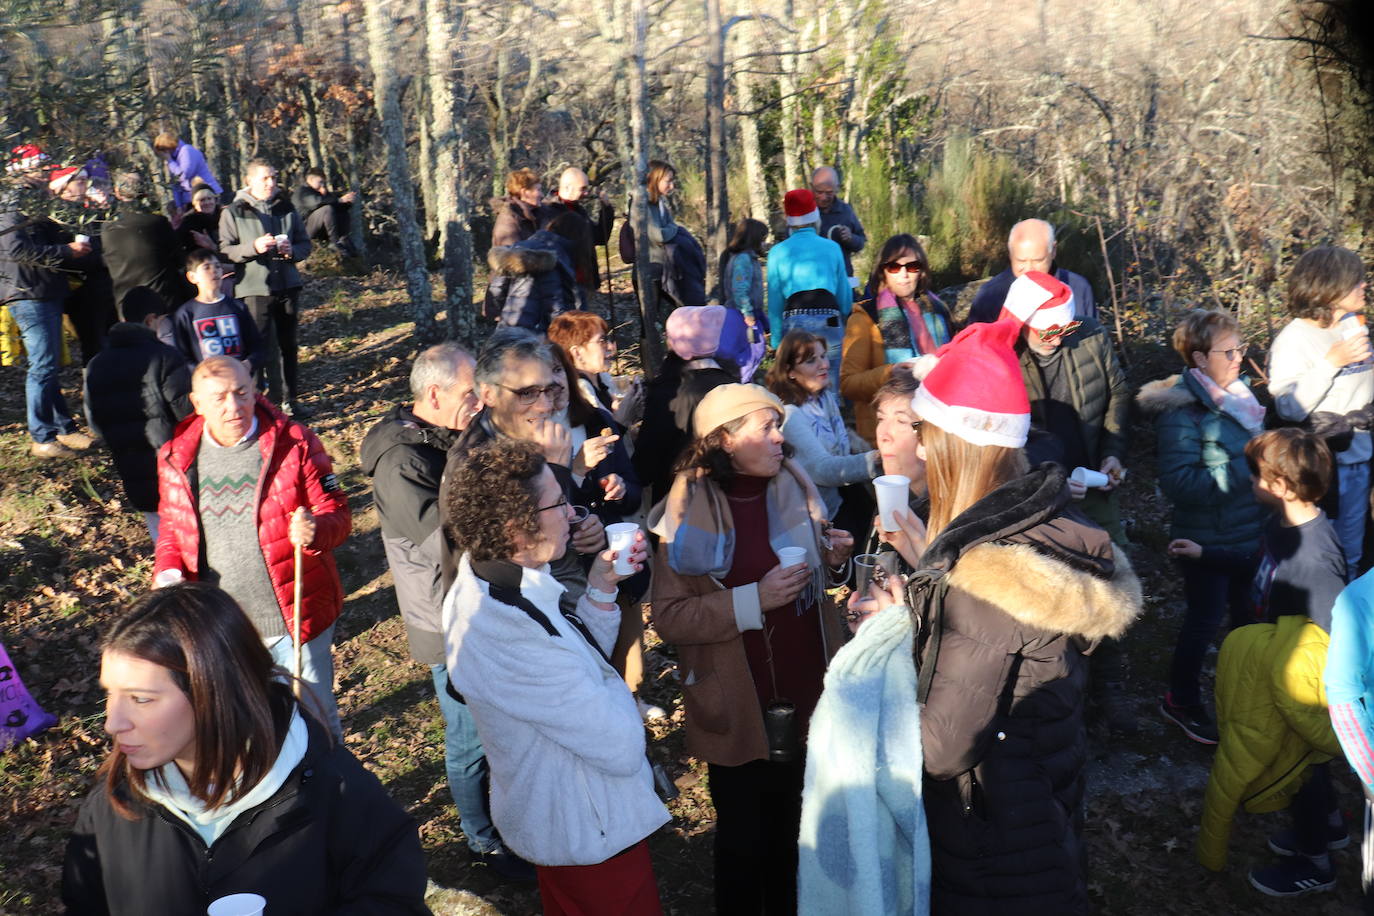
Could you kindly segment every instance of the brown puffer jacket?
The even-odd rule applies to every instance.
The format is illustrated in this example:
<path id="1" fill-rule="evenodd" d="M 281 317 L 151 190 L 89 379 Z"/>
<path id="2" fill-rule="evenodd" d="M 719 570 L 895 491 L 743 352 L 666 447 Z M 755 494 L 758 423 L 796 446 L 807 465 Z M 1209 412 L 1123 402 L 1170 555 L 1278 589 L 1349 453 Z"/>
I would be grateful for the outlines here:
<path id="1" fill-rule="evenodd" d="M 938 649 L 928 637 L 918 649 L 918 673 L 930 677 L 929 693 L 921 712 L 926 807 L 932 851 L 932 914 L 1072 914 L 1088 912 L 1081 831 L 1086 738 L 1083 714 L 1088 654 L 1102 637 L 1120 637 L 1141 610 L 1140 586 L 1124 554 L 1114 549 L 1108 535 L 1069 505 L 1063 470 L 1047 463 L 996 490 L 953 521 L 928 547 L 923 566 L 948 571 Z M 923 605 L 919 595 L 911 595 L 913 608 Z"/>

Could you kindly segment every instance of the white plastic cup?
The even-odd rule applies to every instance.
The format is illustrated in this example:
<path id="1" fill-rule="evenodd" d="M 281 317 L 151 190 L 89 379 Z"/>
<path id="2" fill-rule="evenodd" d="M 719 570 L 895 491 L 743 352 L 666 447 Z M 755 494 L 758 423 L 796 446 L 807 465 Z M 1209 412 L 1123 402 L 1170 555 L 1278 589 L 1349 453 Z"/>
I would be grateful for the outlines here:
<path id="1" fill-rule="evenodd" d="M 222 897 L 212 902 L 207 909 L 207 916 L 262 916 L 267 902 L 261 895 L 250 893 L 241 893 Z"/>
<path id="2" fill-rule="evenodd" d="M 876 494 L 881 526 L 884 531 L 893 532 L 900 530 L 895 515 L 896 511 L 908 507 L 910 480 L 906 475 L 881 475 L 873 480 Z"/>
<path id="3" fill-rule="evenodd" d="M 286 243 L 289 241 L 289 235 L 285 234 L 278 234 L 274 236 L 274 238 L 278 245 Z"/>
<path id="4" fill-rule="evenodd" d="M 806 551 L 804 548 L 791 546 L 780 548 L 776 553 L 779 563 L 782 568 L 788 568 L 792 566 L 805 563 L 806 559 Z"/>
<path id="5" fill-rule="evenodd" d="M 76 234 L 74 237 L 75 244 L 90 245 L 90 237 L 87 235 L 81 234 Z"/>
<path id="6" fill-rule="evenodd" d="M 1072 480 L 1081 484 L 1088 488 L 1101 488 L 1109 485 L 1109 478 L 1106 474 L 1083 467 L 1077 467 L 1072 472 L 1070 476 Z"/>
<path id="7" fill-rule="evenodd" d="M 617 556 L 614 565 L 615 572 L 620 575 L 629 575 L 635 572 L 629 558 L 639 526 L 633 523 L 623 522 L 607 526 L 605 530 L 608 540 L 609 548 L 617 552 Z"/>
<path id="8" fill-rule="evenodd" d="M 1349 313 L 1339 321 L 1342 339 L 1349 339 L 1367 335 L 1368 332 L 1365 325 L 1363 325 L 1353 313 Z"/>

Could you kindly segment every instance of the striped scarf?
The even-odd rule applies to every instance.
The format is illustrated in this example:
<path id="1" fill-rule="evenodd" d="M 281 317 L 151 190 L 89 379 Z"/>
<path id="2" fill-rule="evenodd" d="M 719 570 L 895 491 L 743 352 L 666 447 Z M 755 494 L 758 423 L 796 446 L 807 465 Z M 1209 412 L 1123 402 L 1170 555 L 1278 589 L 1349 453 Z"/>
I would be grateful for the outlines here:
<path id="1" fill-rule="evenodd" d="M 933 308 L 927 311 L 920 308 L 918 302 L 900 303 L 892 292 L 884 288 L 876 296 L 879 329 L 884 346 L 886 363 L 894 364 L 918 355 L 933 353 L 951 339 L 950 329 L 942 314 Z M 934 296 L 929 296 L 932 302 L 937 301 Z"/>

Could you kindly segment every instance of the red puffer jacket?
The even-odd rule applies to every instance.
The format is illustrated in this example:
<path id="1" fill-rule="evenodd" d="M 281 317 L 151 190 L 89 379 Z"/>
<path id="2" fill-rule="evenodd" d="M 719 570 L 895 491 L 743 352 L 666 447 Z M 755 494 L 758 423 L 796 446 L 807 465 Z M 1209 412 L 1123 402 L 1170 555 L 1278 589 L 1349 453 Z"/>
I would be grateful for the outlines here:
<path id="1" fill-rule="evenodd" d="M 263 464 L 256 492 L 257 516 L 260 545 L 288 633 L 292 630 L 294 594 L 293 546 L 288 536 L 290 518 L 298 506 L 306 506 L 313 515 L 317 526 L 313 544 L 303 549 L 301 638 L 304 643 L 319 635 L 339 617 L 343 598 L 342 587 L 331 551 L 345 541 L 351 530 L 351 516 L 346 497 L 334 474 L 331 460 L 316 435 L 300 424 L 292 421 L 260 395 L 255 406 Z M 156 550 L 154 576 L 166 569 L 179 569 L 187 580 L 195 580 L 203 559 L 194 464 L 203 436 L 203 418 L 193 414 L 180 423 L 172 439 L 158 450 L 160 532 Z"/>

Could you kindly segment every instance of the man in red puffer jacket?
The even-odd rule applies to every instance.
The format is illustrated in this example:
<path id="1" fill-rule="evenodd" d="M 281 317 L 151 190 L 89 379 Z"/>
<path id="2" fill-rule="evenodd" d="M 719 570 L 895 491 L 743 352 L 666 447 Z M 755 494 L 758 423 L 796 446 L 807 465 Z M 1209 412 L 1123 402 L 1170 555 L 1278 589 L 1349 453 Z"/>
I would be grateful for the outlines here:
<path id="1" fill-rule="evenodd" d="M 352 527 L 348 503 L 319 438 L 254 392 L 252 381 L 240 360 L 213 356 L 201 362 L 193 373 L 190 399 L 195 412 L 179 424 L 172 439 L 158 451 L 160 531 L 156 551 L 154 586 L 162 587 L 184 579 L 211 582 L 226 590 L 248 614 L 279 664 L 290 669 L 293 655 L 294 546 L 302 546 L 301 677 L 314 695 L 319 716 L 340 739 L 342 735 L 333 689 L 332 636 L 344 595 L 331 551 L 344 542 Z"/>

